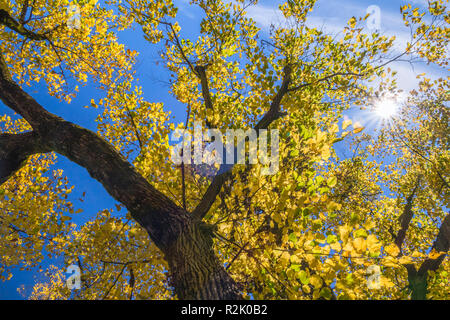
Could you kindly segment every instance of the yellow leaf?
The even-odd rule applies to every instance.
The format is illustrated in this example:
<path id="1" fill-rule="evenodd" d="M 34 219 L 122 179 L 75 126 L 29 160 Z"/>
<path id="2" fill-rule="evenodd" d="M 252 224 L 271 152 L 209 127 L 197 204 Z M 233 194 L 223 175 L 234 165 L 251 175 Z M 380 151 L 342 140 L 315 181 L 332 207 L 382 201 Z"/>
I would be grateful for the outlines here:
<path id="1" fill-rule="evenodd" d="M 359 128 L 355 128 L 353 131 L 354 134 L 356 134 L 360 132 L 365 128 L 363 127 L 357 127 Z"/>
<path id="2" fill-rule="evenodd" d="M 279 259 L 279 262 L 284 265 L 285 265 L 289 262 L 290 258 L 290 254 L 287 252 L 283 252 Z"/>
<path id="3" fill-rule="evenodd" d="M 330 245 L 330 246 L 332 250 L 337 251 L 339 251 L 337 252 L 341 251 L 341 246 L 339 242 L 336 242 Z"/>
<path id="4" fill-rule="evenodd" d="M 396 257 L 399 255 L 400 251 L 396 244 L 390 244 L 384 248 L 384 251 L 391 256 Z"/>
<path id="5" fill-rule="evenodd" d="M 399 265 L 396 260 L 395 258 L 388 256 L 382 260 L 382 264 L 387 267 L 390 267 L 395 268 L 399 267 Z"/>
<path id="6" fill-rule="evenodd" d="M 350 229 L 347 225 L 343 225 L 345 226 L 339 226 L 339 231 L 340 239 L 344 242 L 346 242 L 348 238 L 348 236 L 351 230 Z"/>
<path id="7" fill-rule="evenodd" d="M 349 19 L 348 24 L 351 28 L 355 28 L 356 24 L 356 19 L 357 18 L 353 17 Z"/>
<path id="8" fill-rule="evenodd" d="M 348 119 L 346 120 L 344 120 L 342 124 L 342 129 L 345 130 L 348 126 L 352 124 L 352 120 Z"/>
<path id="9" fill-rule="evenodd" d="M 445 252 L 438 252 L 434 249 L 428 254 L 428 258 L 431 259 L 437 259 L 443 254 L 445 254 Z"/>
<path id="10" fill-rule="evenodd" d="M 380 286 L 387 288 L 390 288 L 394 287 L 394 283 L 391 280 L 384 276 L 380 276 Z"/>
<path id="11" fill-rule="evenodd" d="M 322 285 L 322 279 L 317 275 L 312 275 L 310 278 L 310 284 L 316 288 L 320 288 Z"/>
<path id="12" fill-rule="evenodd" d="M 8 3 L 4 0 L 0 0 L 0 9 L 4 10 L 8 12 L 9 12 L 9 8 Z"/>
<path id="13" fill-rule="evenodd" d="M 381 245 L 381 244 L 378 240 L 375 235 L 372 234 L 368 236 L 366 241 L 367 247 L 371 253 L 375 253 L 379 251 L 380 251 Z"/>
<path id="14" fill-rule="evenodd" d="M 353 246 L 357 252 L 361 253 L 365 251 L 367 247 L 365 239 L 361 237 L 360 237 L 353 240 Z"/>
<path id="15" fill-rule="evenodd" d="M 412 258 L 407 256 L 403 256 L 399 259 L 399 263 L 402 264 L 409 264 L 413 262 Z"/>

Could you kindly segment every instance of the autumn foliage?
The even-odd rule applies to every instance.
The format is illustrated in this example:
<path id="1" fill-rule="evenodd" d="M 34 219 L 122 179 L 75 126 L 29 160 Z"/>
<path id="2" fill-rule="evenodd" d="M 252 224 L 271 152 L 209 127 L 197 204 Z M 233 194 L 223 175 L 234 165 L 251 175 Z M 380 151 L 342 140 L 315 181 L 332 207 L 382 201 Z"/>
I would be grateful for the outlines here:
<path id="1" fill-rule="evenodd" d="M 191 0 L 191 6 L 202 11 L 197 37 L 186 38 L 177 17 L 177 5 L 170 0 L 78 0 L 82 22 L 79 28 L 68 28 L 67 0 L 5 1 L 0 10 L 1 100 L 17 114 L 0 116 L 0 274 L 3 280 L 9 279 L 16 268 L 35 268 L 48 256 L 64 258 L 64 264 L 48 269 L 48 281 L 36 284 L 30 299 L 153 299 L 237 297 L 263 299 L 448 299 L 449 265 L 447 254 L 450 245 L 449 190 L 450 177 L 448 79 L 431 79 L 419 74 L 420 84 L 413 92 L 400 93 L 393 62 L 418 59 L 448 71 L 448 12 L 444 1 L 431 1 L 426 11 L 407 4 L 401 8 L 405 24 L 411 28 L 411 39 L 401 51 L 394 49 L 394 38 L 364 29 L 365 17 L 352 17 L 340 34 L 328 34 L 307 24 L 315 0 L 290 0 L 279 7 L 285 22 L 271 28 L 268 36 L 245 12 L 258 1 Z M 195 119 L 209 129 L 279 129 L 280 170 L 275 175 L 261 175 L 261 165 L 234 165 L 231 171 L 206 177 L 193 165 L 175 166 L 171 160 L 170 134 L 177 128 L 193 128 Z M 168 92 L 185 109 L 186 121 L 178 125 L 171 122 L 170 104 L 145 99 L 134 69 L 140 54 L 119 41 L 118 33 L 133 28 L 142 33 L 142 41 L 160 50 L 160 58 L 170 77 Z M 82 214 L 71 201 L 72 186 L 55 160 L 62 155 L 83 166 L 119 202 L 115 208 L 106 208 L 84 225 L 76 225 L 71 219 Z M 68 109 L 81 86 L 97 87 L 103 98 L 93 99 L 87 107 L 98 109 L 98 130 L 95 135 L 43 111 L 25 94 L 39 82 Z M 378 130 L 370 131 L 342 116 L 351 106 L 370 107 L 378 98 L 403 94 L 405 98 L 399 113 Z M 74 293 L 65 286 L 66 266 L 78 264 L 82 272 L 82 288 Z M 114 170 L 104 172 L 86 150 L 96 150 L 99 159 L 110 159 Z M 346 149 L 346 157 L 336 152 L 337 147 Z M 194 265 L 205 254 L 204 265 Z M 368 285 L 368 278 L 375 279 L 375 287 Z"/>

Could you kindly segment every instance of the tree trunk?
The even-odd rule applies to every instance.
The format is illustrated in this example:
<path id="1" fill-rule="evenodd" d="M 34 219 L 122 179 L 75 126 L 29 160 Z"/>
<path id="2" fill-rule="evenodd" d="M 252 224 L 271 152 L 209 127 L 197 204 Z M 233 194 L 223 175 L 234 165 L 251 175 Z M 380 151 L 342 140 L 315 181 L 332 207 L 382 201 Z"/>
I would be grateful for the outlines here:
<path id="1" fill-rule="evenodd" d="M 450 248 L 450 214 L 447 214 L 442 223 L 435 241 L 431 249 L 437 253 L 437 256 L 433 258 L 427 258 L 423 261 L 418 270 L 416 268 L 413 264 L 409 264 L 405 265 L 408 273 L 408 285 L 411 292 L 411 300 L 426 300 L 428 291 L 428 286 L 427 279 L 429 271 L 436 271 L 440 266 Z"/>
<path id="2" fill-rule="evenodd" d="M 201 222 L 199 223 L 194 223 L 184 230 L 175 243 L 166 251 L 166 256 L 171 272 L 171 283 L 175 289 L 177 296 L 183 299 L 212 299 L 217 300 L 221 299 L 234 300 L 241 298 L 238 287 L 234 281 L 228 274 L 220 263 L 213 250 L 212 233 L 210 227 Z"/>
<path id="3" fill-rule="evenodd" d="M 426 300 L 427 290 L 427 275 L 419 276 L 421 275 L 416 275 L 416 276 L 409 278 L 409 284 L 411 291 L 411 300 Z"/>

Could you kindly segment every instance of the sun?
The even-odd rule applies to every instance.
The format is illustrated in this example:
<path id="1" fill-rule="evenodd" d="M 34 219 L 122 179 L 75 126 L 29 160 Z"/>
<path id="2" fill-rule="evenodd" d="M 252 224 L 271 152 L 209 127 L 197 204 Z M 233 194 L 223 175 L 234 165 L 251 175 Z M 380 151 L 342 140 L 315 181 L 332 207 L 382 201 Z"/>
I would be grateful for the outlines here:
<path id="1" fill-rule="evenodd" d="M 375 103 L 375 112 L 380 118 L 385 119 L 389 119 L 393 117 L 397 112 L 399 108 L 399 106 L 397 102 L 393 99 L 385 98 Z"/>

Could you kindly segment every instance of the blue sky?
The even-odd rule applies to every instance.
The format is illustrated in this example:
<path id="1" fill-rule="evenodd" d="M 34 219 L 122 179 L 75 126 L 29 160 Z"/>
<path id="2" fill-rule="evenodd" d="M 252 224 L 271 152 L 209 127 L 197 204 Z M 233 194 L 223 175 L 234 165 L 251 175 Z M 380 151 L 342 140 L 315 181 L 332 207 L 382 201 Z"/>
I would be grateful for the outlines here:
<path id="1" fill-rule="evenodd" d="M 365 16 L 367 7 L 371 5 L 376 5 L 381 9 L 380 31 L 387 35 L 394 35 L 398 38 L 397 45 L 399 49 L 409 38 L 409 29 L 403 26 L 399 7 L 408 1 L 327 0 L 323 1 L 319 0 L 309 20 L 312 25 L 320 27 L 331 33 L 337 33 L 345 26 L 349 18 L 353 16 Z M 148 43 L 143 38 L 139 28 L 135 30 L 128 30 L 119 34 L 121 42 L 140 53 L 136 67 L 139 83 L 142 87 L 146 100 L 154 102 L 164 102 L 165 108 L 171 111 L 175 122 L 183 122 L 185 117 L 185 106 L 180 104 L 167 94 L 168 87 L 165 83 L 168 79 L 168 74 L 157 61 L 159 60 L 158 47 Z M 74 222 L 80 225 L 92 218 L 100 210 L 114 207 L 115 200 L 110 197 L 99 183 L 90 177 L 86 170 L 60 156 L 56 167 L 63 169 L 71 184 L 76 186 L 70 198 L 77 208 L 83 209 L 83 213 L 78 215 Z M 101 93 L 92 88 L 88 86 L 81 88 L 77 98 L 69 105 L 58 101 L 48 95 L 44 86 L 40 86 L 27 89 L 34 98 L 50 111 L 68 120 L 92 130 L 96 132 L 96 124 L 95 120 L 98 110 L 84 108 L 92 98 L 99 98 Z M 17 293 L 17 288 L 23 284 L 27 290 L 31 289 L 35 282 L 44 277 L 35 270 L 31 271 L 20 271 L 17 267 L 11 280 L 0 284 L 0 299 L 19 299 L 24 298 Z M 248 13 L 266 33 L 271 23 L 276 25 L 283 23 L 282 16 L 278 9 L 278 5 L 281 1 L 262 0 L 256 7 L 250 9 Z M 184 37 L 193 37 L 199 31 L 200 11 L 190 6 L 188 0 L 174 0 L 180 9 L 178 16 Z M 399 86 L 406 90 L 412 89 L 418 83 L 414 75 L 425 71 L 430 77 L 442 76 L 442 71 L 423 65 L 416 65 L 414 70 L 407 64 L 395 64 L 391 68 L 398 70 Z M 365 125 L 366 113 L 356 108 L 347 112 L 346 116 Z M 12 114 L 10 110 L 0 103 L 0 113 Z M 426 4 L 425 0 L 413 0 L 408 3 L 420 5 Z M 45 261 L 44 265 L 52 262 L 61 267 L 62 261 Z M 84 203 L 78 200 L 85 191 Z"/>

